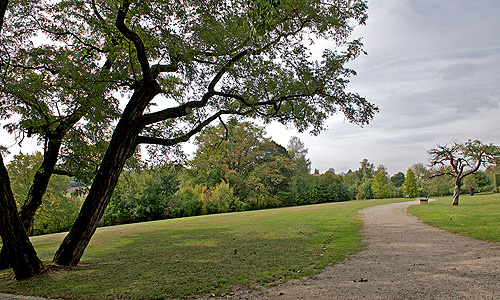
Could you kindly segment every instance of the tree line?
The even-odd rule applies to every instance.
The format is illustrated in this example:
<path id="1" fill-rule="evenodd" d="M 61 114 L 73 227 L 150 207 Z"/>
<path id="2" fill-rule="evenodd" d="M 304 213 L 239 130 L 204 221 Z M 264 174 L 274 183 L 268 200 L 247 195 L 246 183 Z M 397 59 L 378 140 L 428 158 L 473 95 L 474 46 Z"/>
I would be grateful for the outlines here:
<path id="1" fill-rule="evenodd" d="M 100 222 L 100 226 L 220 213 L 309 204 L 378 198 L 401 197 L 409 198 L 451 195 L 455 190 L 455 178 L 449 174 L 451 166 L 433 169 L 421 163 L 414 164 L 407 169 L 406 174 L 402 172 L 389 176 L 383 164 L 376 167 L 366 159 L 360 162 L 359 169 L 339 174 L 332 168 L 322 174 L 317 170 L 311 175 L 311 163 L 307 156 L 308 150 L 302 141 L 296 137 L 291 138 L 285 148 L 266 136 L 264 128 L 247 121 L 242 123 L 233 118 L 214 126 L 208 126 L 194 139 L 197 146 L 192 158 L 181 163 L 163 163 L 156 160 L 141 164 L 133 164 L 121 174 L 108 206 Z M 35 216 L 31 234 L 42 234 L 69 230 L 75 219 L 85 196 L 80 194 L 73 195 L 66 193 L 71 184 L 67 176 L 52 176 L 43 203 Z M 15 198 L 20 206 L 27 193 L 33 174 L 42 161 L 42 155 L 37 153 L 33 155 L 17 155 L 8 166 Z M 495 190 L 494 175 L 500 171 L 498 166 L 491 166 L 485 171 L 478 171 L 464 179 L 461 192 L 469 193 Z"/>

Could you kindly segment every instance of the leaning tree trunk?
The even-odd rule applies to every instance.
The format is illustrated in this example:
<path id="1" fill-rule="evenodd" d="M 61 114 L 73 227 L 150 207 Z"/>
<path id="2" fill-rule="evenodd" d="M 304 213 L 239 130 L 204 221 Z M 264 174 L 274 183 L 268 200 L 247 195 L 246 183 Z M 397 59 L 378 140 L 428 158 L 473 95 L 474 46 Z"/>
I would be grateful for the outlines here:
<path id="1" fill-rule="evenodd" d="M 33 182 L 29 190 L 28 194 L 19 214 L 24 227 L 28 235 L 30 235 L 32 230 L 35 214 L 42 203 L 42 199 L 46 191 L 50 179 L 55 167 L 62 141 L 62 139 L 58 137 L 54 138 L 50 138 L 47 147 L 44 153 L 44 158 L 42 164 L 35 174 Z M 6 250 L 3 246 L 0 255 L 0 269 L 5 269 L 9 267 L 9 258 Z"/>
<path id="2" fill-rule="evenodd" d="M 72 266 L 76 266 L 79 262 L 96 229 L 99 222 L 102 217 L 116 186 L 121 172 L 129 156 L 135 148 L 137 137 L 143 128 L 139 121 L 147 104 L 161 91 L 155 81 L 154 83 L 148 86 L 142 86 L 139 90 L 135 92 L 123 113 L 121 118 L 114 132 L 107 150 L 89 192 L 77 218 L 70 231 L 61 244 L 54 257 L 53 263 L 60 265 Z"/>
<path id="3" fill-rule="evenodd" d="M 8 173 L 3 162 L 3 159 L 0 154 L 0 233 L 6 253 L 9 258 L 10 265 L 13 269 L 16 279 L 24 279 L 32 277 L 40 273 L 43 269 L 43 265 L 29 239 L 19 215 L 11 188 Z"/>
<path id="4" fill-rule="evenodd" d="M 46 191 L 50 179 L 54 171 L 57 160 L 59 155 L 59 151 L 62 143 L 62 137 L 57 137 L 55 138 L 50 138 L 48 142 L 47 148 L 44 153 L 44 157 L 41 166 L 35 174 L 33 182 L 29 190 L 26 200 L 21 208 L 20 215 L 27 233 L 31 235 L 35 214 L 39 207 L 41 206 L 43 197 Z"/>

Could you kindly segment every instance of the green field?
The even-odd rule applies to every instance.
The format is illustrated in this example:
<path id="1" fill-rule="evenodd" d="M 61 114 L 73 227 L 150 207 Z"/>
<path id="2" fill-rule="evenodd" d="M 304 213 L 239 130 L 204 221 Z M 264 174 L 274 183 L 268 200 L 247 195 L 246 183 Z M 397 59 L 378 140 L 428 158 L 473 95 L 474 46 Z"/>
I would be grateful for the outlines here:
<path id="1" fill-rule="evenodd" d="M 452 201 L 451 197 L 438 198 L 436 202 L 431 202 L 427 205 L 418 205 L 410 207 L 409 211 L 427 224 L 464 235 L 484 240 L 496 242 L 500 242 L 500 194 L 485 193 L 487 194 L 478 194 L 474 196 L 461 195 L 459 199 L 459 206 L 451 206 Z"/>
<path id="2" fill-rule="evenodd" d="M 357 212 L 366 207 L 403 199 L 355 201 L 194 217 L 108 227 L 98 229 L 81 262 L 80 266 L 71 270 L 54 271 L 35 279 L 19 282 L 12 281 L 13 273 L 9 270 L 0 273 L 0 292 L 74 299 L 153 299 L 188 298 L 212 293 L 219 296 L 230 293 L 234 288 L 255 288 L 294 278 L 313 275 L 329 264 L 341 261 L 363 248 L 361 230 L 363 226 Z M 31 238 L 42 260 L 48 264 L 65 234 L 54 234 Z"/>

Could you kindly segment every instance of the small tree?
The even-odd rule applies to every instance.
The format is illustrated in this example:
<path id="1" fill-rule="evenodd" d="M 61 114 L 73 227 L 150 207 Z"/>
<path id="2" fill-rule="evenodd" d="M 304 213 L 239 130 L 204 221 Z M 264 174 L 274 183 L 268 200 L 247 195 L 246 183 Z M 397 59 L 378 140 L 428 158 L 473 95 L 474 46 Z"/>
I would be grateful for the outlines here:
<path id="1" fill-rule="evenodd" d="M 407 171 L 404 182 L 402 186 L 403 190 L 403 194 L 411 198 L 416 197 L 418 192 L 417 181 L 417 179 L 414 173 L 410 167 Z"/>
<path id="2" fill-rule="evenodd" d="M 379 199 L 386 198 L 390 196 L 390 192 L 391 190 L 389 184 L 389 180 L 388 175 L 386 169 L 383 165 L 380 165 L 375 173 L 374 172 L 374 177 L 372 185 L 372 190 L 374 197 Z"/>
<path id="3" fill-rule="evenodd" d="M 469 140 L 465 143 L 454 142 L 449 145 L 440 145 L 427 151 L 431 158 L 430 163 L 432 167 L 441 167 L 449 164 L 453 169 L 449 172 L 445 171 L 441 172 L 437 172 L 435 176 L 449 175 L 453 176 L 455 183 L 454 193 L 452 205 L 458 206 L 459 196 L 463 178 L 478 171 L 481 166 L 487 167 L 489 165 L 499 162 L 500 158 L 500 148 L 492 144 L 487 145 L 478 140 Z"/>

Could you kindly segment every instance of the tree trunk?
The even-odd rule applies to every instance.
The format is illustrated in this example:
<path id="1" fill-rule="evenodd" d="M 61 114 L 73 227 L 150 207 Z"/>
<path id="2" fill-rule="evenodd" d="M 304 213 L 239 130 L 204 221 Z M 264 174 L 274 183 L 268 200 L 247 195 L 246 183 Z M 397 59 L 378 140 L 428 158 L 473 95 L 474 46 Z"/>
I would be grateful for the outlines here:
<path id="1" fill-rule="evenodd" d="M 3 162 L 3 159 L 0 155 L 0 233 L 3 243 L 3 247 L 10 261 L 10 265 L 13 269 L 16 279 L 24 279 L 32 277 L 40 273 L 43 269 L 43 265 L 31 243 L 18 213 L 16 205 L 11 188 L 8 173 Z"/>
<path id="2" fill-rule="evenodd" d="M 35 214 L 42 203 L 42 199 L 46 191 L 50 179 L 55 167 L 59 153 L 60 147 L 63 140 L 59 138 L 49 139 L 47 148 L 44 153 L 44 158 L 42 164 L 35 174 L 34 179 L 29 191 L 26 199 L 19 213 L 22 222 L 28 236 L 31 235 Z M 9 267 L 9 261 L 10 261 L 4 248 L 0 252 L 0 269 L 5 269 Z"/>
<path id="3" fill-rule="evenodd" d="M 147 86 L 143 86 L 135 92 L 124 111 L 122 116 L 114 132 L 97 174 L 81 209 L 79 215 L 68 234 L 61 244 L 54 257 L 53 262 L 59 265 L 76 266 L 79 262 L 96 229 L 99 222 L 102 217 L 117 184 L 121 172 L 128 158 L 134 150 L 137 137 L 143 128 L 139 121 L 147 104 L 161 91 L 155 81 L 154 83 Z"/>
<path id="4" fill-rule="evenodd" d="M 40 167 L 36 173 L 32 184 L 29 190 L 26 200 L 21 208 L 20 215 L 25 228 L 29 236 L 32 232 L 34 217 L 36 212 L 42 203 L 42 199 L 46 191 L 50 179 L 54 171 L 55 165 L 57 161 L 62 141 L 62 138 L 50 138 L 48 142 L 47 148 L 44 153 L 44 157 Z"/>
<path id="5" fill-rule="evenodd" d="M 452 204 L 454 206 L 458 206 L 459 204 L 459 198 L 461 187 L 461 180 L 457 178 L 454 190 L 454 192 Z"/>

